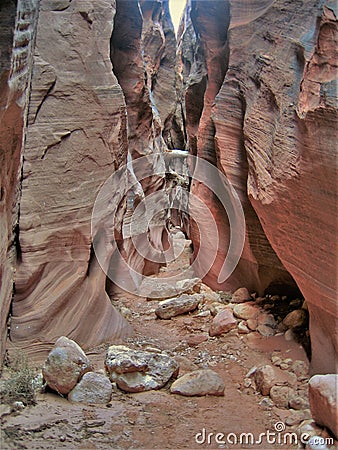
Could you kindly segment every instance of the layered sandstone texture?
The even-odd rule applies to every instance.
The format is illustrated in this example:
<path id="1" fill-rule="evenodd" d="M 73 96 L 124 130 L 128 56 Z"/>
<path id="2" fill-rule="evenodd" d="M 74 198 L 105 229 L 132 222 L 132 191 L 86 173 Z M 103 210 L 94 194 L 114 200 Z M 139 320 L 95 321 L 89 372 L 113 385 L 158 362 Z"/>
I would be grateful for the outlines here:
<path id="1" fill-rule="evenodd" d="M 23 16 L 15 21 L 17 12 L 15 2 L 6 2 L 6 17 L 1 13 L 5 41 L 1 71 L 5 95 L 0 99 L 4 107 L 1 111 L 7 121 L 1 132 L 8 148 L 3 157 L 4 183 L 1 187 L 2 224 L 1 245 L 3 322 L 1 330 L 5 339 L 7 317 L 9 312 L 9 346 L 20 347 L 40 358 L 44 358 L 50 347 L 61 334 L 73 339 L 86 349 L 130 333 L 130 327 L 111 305 L 109 294 L 114 292 L 114 280 L 130 276 L 130 268 L 138 274 L 137 288 L 144 274 L 156 271 L 160 264 L 151 262 L 153 250 L 160 252 L 168 246 L 167 229 L 170 208 L 181 195 L 187 205 L 187 196 L 175 188 L 175 166 L 181 167 L 176 156 L 163 156 L 168 149 L 185 146 L 181 107 L 176 94 L 176 40 L 169 13 L 167 0 L 145 1 L 65 0 L 23 1 L 17 5 Z M 163 209 L 146 229 L 133 229 L 133 241 L 130 234 L 130 221 L 135 207 L 147 197 L 151 197 L 146 206 L 148 218 L 158 212 L 158 205 L 163 205 Z M 98 212 L 95 227 L 91 230 L 92 211 L 101 187 L 109 177 L 118 171 L 119 176 L 112 180 L 112 195 L 106 199 L 108 207 Z M 12 84 L 13 73 L 26 74 L 25 83 Z M 149 157 L 138 170 L 133 168 L 133 160 L 145 155 Z M 111 205 L 118 196 L 121 200 L 111 222 Z M 173 176 L 167 180 L 165 173 L 169 166 Z M 144 170 L 152 175 L 142 180 Z M 10 53 L 15 24 L 14 47 Z M 99 249 L 101 257 L 97 259 L 94 251 Z M 120 253 L 127 265 L 115 256 Z M 112 277 L 112 281 L 105 276 L 107 271 Z"/>
<path id="2" fill-rule="evenodd" d="M 20 176 L 22 154 L 23 130 L 27 108 L 28 84 L 29 86 L 32 61 L 32 43 L 35 37 L 37 18 L 37 2 L 33 0 L 18 1 L 10 0 L 4 0 L 0 6 L 0 322 L 0 362 L 4 354 L 7 335 L 7 324 L 13 292 L 14 277 L 15 273 L 14 267 L 17 254 L 18 212 L 18 201 L 19 195 L 18 180 Z"/>
<path id="3" fill-rule="evenodd" d="M 336 197 L 336 135 L 337 105 L 336 100 L 337 24 L 334 2 L 242 1 L 228 1 L 213 2 L 214 8 L 228 8 L 231 19 L 226 31 L 227 22 L 218 23 L 217 19 L 221 14 L 209 16 L 210 7 L 204 1 L 191 1 L 185 21 L 191 20 L 196 42 L 192 60 L 184 63 L 186 74 L 186 98 L 197 98 L 198 111 L 187 111 L 187 121 L 194 152 L 204 158 L 214 159 L 235 188 L 242 202 L 247 224 L 247 236 L 241 263 L 226 284 L 232 286 L 242 283 L 252 289 L 261 290 L 274 284 L 292 285 L 292 276 L 308 303 L 310 315 L 310 328 L 312 347 L 312 371 L 317 372 L 334 372 L 337 353 L 337 338 L 335 322 L 337 316 L 335 223 Z M 229 233 L 227 221 L 219 211 L 215 199 L 208 199 L 221 232 L 227 237 L 216 255 L 226 252 Z M 215 96 L 210 86 L 210 73 L 221 73 L 222 61 L 226 62 L 223 79 Z M 220 264 L 216 262 L 206 281 L 216 288 Z M 181 44 L 187 60 L 189 56 L 184 34 L 181 38 Z M 192 238 L 199 246 L 198 237 L 193 232 Z M 214 33 L 204 31 L 213 26 Z M 215 102 L 210 108 L 210 100 Z M 211 113 L 204 115 L 206 109 Z"/>
<path id="4" fill-rule="evenodd" d="M 16 271 L 15 288 L 10 329 L 10 342 L 36 354 L 45 353 L 60 335 L 65 335 L 87 348 L 109 339 L 118 337 L 129 331 L 125 321 L 113 308 L 105 290 L 105 276 L 92 253 L 91 218 L 92 208 L 99 188 L 109 175 L 126 161 L 127 146 L 125 101 L 122 91 L 113 73 L 109 53 L 115 13 L 114 2 L 54 0 L 39 2 L 39 10 L 31 79 L 30 96 L 23 154 L 19 226 L 17 239 L 19 248 Z"/>
<path id="5" fill-rule="evenodd" d="M 133 280 L 132 283 L 127 282 L 123 287 L 137 293 L 145 275 L 156 272 L 160 266 L 157 256 L 169 246 L 167 225 L 170 218 L 170 211 L 175 195 L 172 191 L 172 180 L 168 180 L 165 173 L 168 168 L 168 150 L 185 147 L 185 142 L 181 108 L 176 87 L 178 83 L 176 76 L 176 40 L 173 26 L 170 17 L 167 0 L 136 1 L 132 0 L 117 0 L 115 23 L 111 41 L 111 57 L 114 72 L 124 93 L 127 110 L 128 132 L 128 162 L 142 158 L 133 166 L 128 193 L 129 202 L 123 214 L 122 232 L 117 238 L 118 250 L 110 261 L 108 289 L 110 295 L 114 295 L 114 280 Z M 120 264 L 122 255 L 127 264 Z M 130 269 L 134 271 L 131 278 Z"/>
<path id="6" fill-rule="evenodd" d="M 229 39 L 230 16 L 235 20 L 231 12 L 229 2 L 219 1 L 210 3 L 191 1 L 186 11 L 182 33 L 179 44 L 179 54 L 182 61 L 182 75 L 184 82 L 186 121 L 190 152 L 218 166 L 235 188 L 241 202 L 247 226 L 243 252 L 238 265 L 231 277 L 225 280 L 220 274 L 230 243 L 230 233 L 236 239 L 240 239 L 240 232 L 236 229 L 231 230 L 227 213 L 213 193 L 202 184 L 196 181 L 192 185 L 191 192 L 203 201 L 199 206 L 191 204 L 192 210 L 199 219 L 198 225 L 191 223 L 191 237 L 194 242 L 195 255 L 202 250 L 205 255 L 199 262 L 199 274 L 206 274 L 203 280 L 215 289 L 227 289 L 234 290 L 245 284 L 250 290 L 262 291 L 271 284 L 295 288 L 294 282 L 279 260 L 267 239 L 247 195 L 246 181 L 247 177 L 247 160 L 242 144 L 242 101 L 236 97 L 222 103 L 222 107 L 215 110 L 215 100 L 219 94 L 229 67 Z M 209 233 L 210 226 L 208 209 L 217 225 L 219 240 Z M 206 270 L 213 255 L 215 260 L 210 270 Z M 229 167 L 225 171 L 224 158 L 229 162 Z M 230 129 L 228 125 L 229 117 L 233 124 Z M 220 145 L 226 149 L 223 154 L 220 150 Z M 239 17 L 244 13 L 240 10 Z"/>

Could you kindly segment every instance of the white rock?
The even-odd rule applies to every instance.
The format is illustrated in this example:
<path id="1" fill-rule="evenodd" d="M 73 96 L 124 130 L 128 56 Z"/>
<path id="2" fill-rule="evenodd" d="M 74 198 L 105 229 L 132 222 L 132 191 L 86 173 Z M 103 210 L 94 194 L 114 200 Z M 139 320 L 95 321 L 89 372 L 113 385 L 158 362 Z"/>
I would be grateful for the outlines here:
<path id="1" fill-rule="evenodd" d="M 250 329 L 249 329 L 244 321 L 240 321 L 238 325 L 238 329 L 239 333 L 244 334 L 248 334 L 250 331 Z"/>
<path id="2" fill-rule="evenodd" d="M 178 394 L 186 396 L 197 396 L 212 395 L 219 396 L 224 395 L 225 386 L 220 376 L 215 372 L 209 369 L 203 369 L 188 373 L 177 379 L 172 385 L 170 389 L 170 393 Z"/>
<path id="3" fill-rule="evenodd" d="M 316 423 L 329 429 L 333 434 L 336 439 L 338 439 L 338 411 L 337 398 L 338 374 L 328 374 L 326 375 L 315 375 L 309 379 L 309 400 L 312 416 Z"/>
<path id="4" fill-rule="evenodd" d="M 108 349 L 105 364 L 112 382 L 116 382 L 117 386 L 121 389 L 128 392 L 141 392 L 155 389 L 159 389 L 165 385 L 171 378 L 177 376 L 179 368 L 177 362 L 166 354 L 162 353 L 156 353 L 131 349 L 125 346 L 110 346 Z"/>
<path id="5" fill-rule="evenodd" d="M 159 318 L 164 319 L 169 319 L 178 315 L 184 314 L 188 312 L 192 311 L 196 309 L 203 298 L 202 294 L 194 294 L 192 295 L 185 294 L 174 298 L 161 301 L 155 311 L 155 313 Z"/>
<path id="6" fill-rule="evenodd" d="M 255 304 L 254 302 L 248 302 L 246 303 L 236 304 L 233 311 L 234 311 L 234 315 L 239 318 L 244 320 L 253 319 L 257 319 L 257 318 L 259 314 L 259 309 Z"/>
<path id="7" fill-rule="evenodd" d="M 82 378 L 78 384 L 72 389 L 68 395 L 68 400 L 75 402 L 100 404 L 103 403 L 109 403 L 112 393 L 112 385 L 109 379 L 106 375 L 101 374 L 92 372 L 87 372 Z"/>

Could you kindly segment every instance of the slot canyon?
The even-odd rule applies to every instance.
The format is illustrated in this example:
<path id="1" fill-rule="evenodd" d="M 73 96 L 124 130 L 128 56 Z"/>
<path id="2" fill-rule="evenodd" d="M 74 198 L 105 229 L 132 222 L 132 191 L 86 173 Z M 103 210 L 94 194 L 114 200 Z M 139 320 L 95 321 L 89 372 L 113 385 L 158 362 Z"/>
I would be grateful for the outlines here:
<path id="1" fill-rule="evenodd" d="M 337 389 L 337 64 L 337 3 L 329 0 L 54 0 L 0 0 L 0 343 L 1 449 L 74 449 L 281 448 L 334 449 L 338 443 Z M 254 440 L 269 429 L 283 439 L 290 432 L 295 440 L 287 443 Z M 176 30 L 170 13 L 181 4 L 183 12 Z"/>

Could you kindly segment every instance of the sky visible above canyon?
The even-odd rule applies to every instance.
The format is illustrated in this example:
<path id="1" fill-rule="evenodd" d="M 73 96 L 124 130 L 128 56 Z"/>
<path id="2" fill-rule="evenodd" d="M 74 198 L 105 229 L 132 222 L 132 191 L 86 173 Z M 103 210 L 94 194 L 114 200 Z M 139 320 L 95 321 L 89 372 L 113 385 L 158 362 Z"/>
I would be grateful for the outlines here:
<path id="1" fill-rule="evenodd" d="M 175 29 L 176 35 L 177 33 L 180 21 L 184 8 L 186 4 L 186 0 L 169 0 L 169 7 L 172 20 Z"/>

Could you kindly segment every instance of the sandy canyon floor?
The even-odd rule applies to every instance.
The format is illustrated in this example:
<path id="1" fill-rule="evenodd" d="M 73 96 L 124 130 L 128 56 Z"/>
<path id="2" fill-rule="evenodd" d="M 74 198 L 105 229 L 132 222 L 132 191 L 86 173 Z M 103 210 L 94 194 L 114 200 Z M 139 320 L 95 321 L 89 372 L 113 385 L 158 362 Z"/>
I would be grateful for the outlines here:
<path id="1" fill-rule="evenodd" d="M 170 320 L 159 320 L 154 313 L 157 301 L 133 296 L 120 292 L 112 302 L 126 313 L 136 333 L 126 341 L 128 346 L 138 349 L 159 348 L 176 359 L 180 366 L 180 375 L 201 368 L 211 368 L 221 376 L 226 386 L 224 396 L 185 397 L 171 394 L 168 386 L 158 391 L 129 394 L 116 389 L 109 404 L 100 406 L 74 403 L 51 392 L 38 395 L 37 404 L 19 411 L 1 415 L 1 449 L 174 449 L 187 448 L 191 449 L 220 448 L 297 448 L 297 445 L 281 445 L 277 442 L 268 444 L 267 442 L 253 444 L 231 440 L 231 434 L 252 433 L 257 440 L 260 433 L 275 432 L 276 425 L 286 432 L 293 432 L 299 424 L 285 425 L 285 421 L 293 414 L 289 410 L 277 407 L 270 400 L 257 393 L 253 383 L 248 382 L 246 375 L 252 367 L 271 363 L 271 356 L 279 355 L 281 359 L 287 359 L 307 361 L 303 348 L 294 341 L 287 342 L 283 334 L 267 338 L 253 332 L 241 336 L 236 328 L 219 337 L 209 337 L 208 332 L 212 316 L 198 316 L 199 311 L 175 317 Z M 287 370 L 277 369 L 279 383 L 291 386 L 306 397 L 307 383 L 306 377 L 298 378 Z M 107 344 L 86 353 L 98 370 L 103 369 Z M 162 271 L 166 272 L 179 270 L 186 255 Z M 215 439 L 216 433 L 223 433 L 224 438 Z"/>

